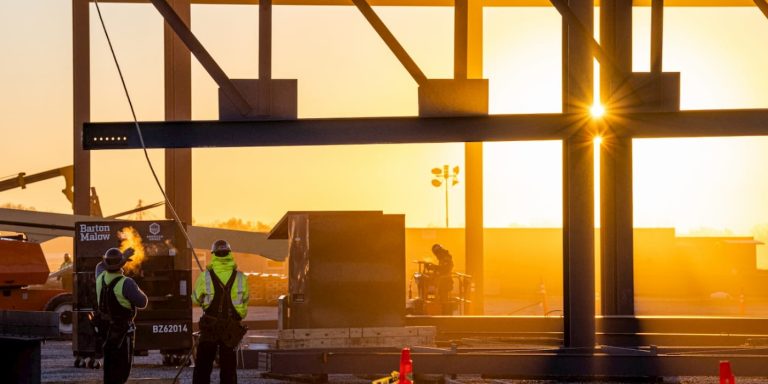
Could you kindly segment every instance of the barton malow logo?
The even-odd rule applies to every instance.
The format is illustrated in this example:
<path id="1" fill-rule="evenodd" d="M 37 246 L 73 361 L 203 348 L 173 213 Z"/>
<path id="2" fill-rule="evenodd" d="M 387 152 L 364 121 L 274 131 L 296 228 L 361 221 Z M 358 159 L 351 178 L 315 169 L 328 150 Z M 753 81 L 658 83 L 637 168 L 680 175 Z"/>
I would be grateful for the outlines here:
<path id="1" fill-rule="evenodd" d="M 79 230 L 80 240 L 81 242 L 90 241 L 101 241 L 110 240 L 111 234 L 111 229 L 109 226 L 96 224 L 90 225 L 84 224 L 80 224 Z"/>

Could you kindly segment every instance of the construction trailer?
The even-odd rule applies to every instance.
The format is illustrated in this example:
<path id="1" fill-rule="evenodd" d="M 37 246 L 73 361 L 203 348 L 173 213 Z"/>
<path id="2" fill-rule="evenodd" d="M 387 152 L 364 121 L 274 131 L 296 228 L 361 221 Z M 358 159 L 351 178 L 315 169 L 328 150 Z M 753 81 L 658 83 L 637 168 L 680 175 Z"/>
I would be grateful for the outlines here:
<path id="1" fill-rule="evenodd" d="M 74 316 L 73 353 L 75 357 L 75 366 L 93 366 L 100 353 L 89 317 L 97 308 L 95 281 L 95 268 L 109 248 L 134 248 L 133 260 L 124 266 L 125 275 L 132 278 L 147 295 L 149 300 L 147 308 L 139 311 L 136 317 L 135 353 L 140 356 L 150 350 L 160 350 L 165 364 L 179 364 L 192 347 L 192 309 L 191 294 L 192 284 L 190 266 L 191 254 L 185 239 L 174 221 L 99 221 L 77 222 L 75 226 L 75 261 Z"/>

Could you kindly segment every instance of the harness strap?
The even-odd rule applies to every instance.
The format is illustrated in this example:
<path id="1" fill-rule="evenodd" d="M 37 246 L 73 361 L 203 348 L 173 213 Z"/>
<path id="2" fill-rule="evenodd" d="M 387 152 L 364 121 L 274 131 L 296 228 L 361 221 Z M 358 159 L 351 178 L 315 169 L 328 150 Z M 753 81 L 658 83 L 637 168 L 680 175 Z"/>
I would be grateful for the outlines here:
<path id="1" fill-rule="evenodd" d="M 231 310 L 234 304 L 231 298 L 231 290 L 234 284 L 236 278 L 239 273 L 237 270 L 233 270 L 231 275 L 226 284 L 223 284 L 222 282 L 215 273 L 207 275 L 212 277 L 214 283 L 221 288 L 223 297 L 219 298 L 219 309 L 218 313 L 223 315 L 226 302 L 232 303 L 232 305 L 227 305 L 226 311 L 226 316 L 229 317 L 232 315 Z"/>
<path id="2" fill-rule="evenodd" d="M 124 276 L 119 276 L 114 279 L 108 284 L 106 282 L 106 272 L 102 276 L 102 291 L 100 295 L 99 309 L 102 309 L 102 306 L 108 306 L 107 301 L 109 296 L 109 292 L 114 290 L 116 286 L 123 277 Z"/>

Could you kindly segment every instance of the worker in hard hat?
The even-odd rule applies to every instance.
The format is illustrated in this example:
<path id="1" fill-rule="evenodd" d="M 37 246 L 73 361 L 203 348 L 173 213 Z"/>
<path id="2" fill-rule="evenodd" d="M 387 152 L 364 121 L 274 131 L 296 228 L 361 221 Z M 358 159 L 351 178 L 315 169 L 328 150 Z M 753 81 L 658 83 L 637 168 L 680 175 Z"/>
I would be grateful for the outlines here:
<path id="1" fill-rule="evenodd" d="M 193 374 L 193 384 L 209 384 L 215 356 L 218 350 L 220 370 L 220 384 L 233 384 L 237 383 L 236 366 L 236 351 L 247 329 L 240 322 L 246 316 L 249 297 L 249 289 L 244 274 L 237 269 L 229 243 L 223 240 L 218 240 L 211 246 L 212 259 L 205 271 L 197 277 L 192 299 L 202 307 L 204 313 L 199 322 L 200 335 Z"/>
<path id="2" fill-rule="evenodd" d="M 147 297 L 132 278 L 123 275 L 122 267 L 128 262 L 134 251 L 130 248 L 123 252 L 116 248 L 111 248 L 104 253 L 103 260 L 96 266 L 96 291 L 98 307 L 97 333 L 102 342 L 104 361 L 103 370 L 105 383 L 125 383 L 129 378 L 134 351 L 134 342 L 135 326 L 133 322 L 137 309 L 146 308 L 148 301 Z"/>
<path id="3" fill-rule="evenodd" d="M 453 308 L 454 304 L 451 301 L 451 293 L 453 289 L 453 278 L 452 274 L 454 266 L 451 253 L 439 244 L 434 244 L 432 247 L 432 252 L 438 260 L 438 264 L 435 271 L 437 279 L 437 297 L 441 304 L 441 311 L 443 315 L 449 315 L 453 314 Z"/>
<path id="4" fill-rule="evenodd" d="M 60 271 L 72 267 L 72 261 L 70 255 L 67 253 L 65 253 L 64 256 L 63 261 L 59 268 Z"/>
<path id="5" fill-rule="evenodd" d="M 63 271 L 56 279 L 61 281 L 62 289 L 72 292 L 73 288 L 73 271 L 72 273 L 73 266 L 71 258 L 69 254 L 65 252 L 64 259 L 58 271 Z"/>

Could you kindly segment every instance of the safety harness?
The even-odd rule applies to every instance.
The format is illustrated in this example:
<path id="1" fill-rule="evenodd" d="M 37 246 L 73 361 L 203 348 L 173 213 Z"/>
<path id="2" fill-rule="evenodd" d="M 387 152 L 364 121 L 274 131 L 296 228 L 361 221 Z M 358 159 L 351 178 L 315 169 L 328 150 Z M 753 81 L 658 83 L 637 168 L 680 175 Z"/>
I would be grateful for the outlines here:
<path id="1" fill-rule="evenodd" d="M 210 267 L 204 272 L 205 292 L 204 303 L 206 307 L 205 314 L 219 318 L 235 318 L 240 321 L 242 319 L 234 306 L 239 305 L 243 303 L 244 289 L 244 275 L 237 270 L 233 270 L 231 275 L 226 284 L 221 281 Z M 237 290 L 236 299 L 233 300 L 230 293 L 232 288 L 235 283 L 235 279 L 237 282 Z M 213 292 L 210 291 L 213 287 Z"/>

